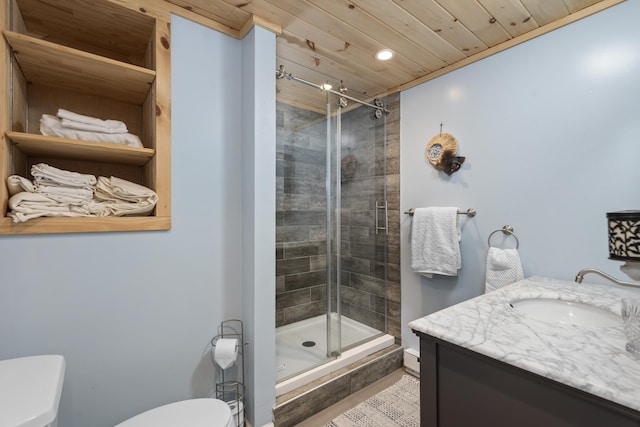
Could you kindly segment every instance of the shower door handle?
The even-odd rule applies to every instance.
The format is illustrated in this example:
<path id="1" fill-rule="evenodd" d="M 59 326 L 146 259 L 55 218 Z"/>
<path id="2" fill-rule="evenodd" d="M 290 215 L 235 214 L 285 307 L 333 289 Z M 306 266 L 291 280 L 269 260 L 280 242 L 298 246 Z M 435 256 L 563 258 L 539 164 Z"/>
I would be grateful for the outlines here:
<path id="1" fill-rule="evenodd" d="M 380 230 L 384 230 L 386 235 L 388 235 L 388 216 L 387 201 L 385 200 L 382 204 L 378 204 L 378 202 L 376 199 L 375 214 L 375 234 L 377 235 Z M 384 226 L 381 227 L 379 224 L 379 215 L 378 213 L 379 209 L 384 209 Z"/>

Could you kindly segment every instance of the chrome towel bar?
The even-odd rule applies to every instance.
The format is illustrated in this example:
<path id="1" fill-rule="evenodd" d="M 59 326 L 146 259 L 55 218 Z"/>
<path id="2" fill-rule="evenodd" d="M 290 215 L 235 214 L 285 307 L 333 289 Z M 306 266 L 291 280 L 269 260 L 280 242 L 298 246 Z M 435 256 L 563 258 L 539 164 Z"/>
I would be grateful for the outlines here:
<path id="1" fill-rule="evenodd" d="M 465 211 L 458 211 L 457 214 L 460 215 L 466 215 L 469 217 L 474 217 L 476 214 L 476 210 L 472 208 L 470 208 Z M 413 216 L 415 212 L 415 208 L 411 208 L 407 211 L 403 213 L 408 215 Z"/>

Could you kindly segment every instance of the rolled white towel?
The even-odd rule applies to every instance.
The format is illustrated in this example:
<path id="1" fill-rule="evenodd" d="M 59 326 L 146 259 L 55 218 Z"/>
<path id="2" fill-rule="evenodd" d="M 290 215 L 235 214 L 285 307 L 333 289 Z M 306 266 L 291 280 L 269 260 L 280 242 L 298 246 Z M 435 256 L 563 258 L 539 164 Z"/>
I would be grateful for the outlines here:
<path id="1" fill-rule="evenodd" d="M 36 183 L 36 187 L 41 184 L 48 185 L 59 185 L 71 187 L 91 189 L 96 184 L 97 180 L 94 175 L 87 174 L 83 174 L 76 172 L 59 169 L 44 163 L 40 163 L 32 166 L 31 173 Z"/>
<path id="2" fill-rule="evenodd" d="M 122 145 L 139 148 L 143 148 L 143 145 L 138 136 L 130 133 L 114 133 L 92 132 L 63 127 L 61 121 L 57 117 L 47 114 L 43 114 L 40 120 L 40 131 L 42 135 L 59 137 L 78 140 L 100 142 L 105 143 Z"/>
<path id="3" fill-rule="evenodd" d="M 61 119 L 61 122 L 64 127 L 69 127 L 75 129 L 95 132 L 114 133 L 129 133 L 125 123 L 121 121 L 109 119 L 105 120 L 72 112 L 64 109 L 58 109 L 57 117 Z"/>
<path id="4" fill-rule="evenodd" d="M 21 176 L 17 175 L 12 175 L 7 178 L 7 186 L 9 191 L 10 197 L 20 192 L 26 191 L 27 192 L 35 192 L 36 190 L 34 184 L 29 180 Z"/>
<path id="5" fill-rule="evenodd" d="M 157 194 L 152 190 L 144 186 L 113 176 L 109 178 L 100 176 L 96 185 L 96 199 L 110 201 L 124 201 L 133 203 L 146 202 L 156 203 L 158 199 Z"/>
<path id="6" fill-rule="evenodd" d="M 150 213 L 155 206 L 158 200 L 158 196 L 153 190 L 138 184 L 118 178 L 113 176 L 109 178 L 100 176 L 95 187 L 94 203 L 90 206 L 90 210 L 96 215 L 101 216 L 145 215 Z"/>
<path id="7" fill-rule="evenodd" d="M 103 177 L 99 177 L 98 181 L 97 188 L 104 189 L 118 199 L 130 202 L 142 202 L 146 201 L 151 202 L 156 202 L 158 198 L 157 194 L 152 190 L 144 186 L 113 176 L 109 178 Z"/>

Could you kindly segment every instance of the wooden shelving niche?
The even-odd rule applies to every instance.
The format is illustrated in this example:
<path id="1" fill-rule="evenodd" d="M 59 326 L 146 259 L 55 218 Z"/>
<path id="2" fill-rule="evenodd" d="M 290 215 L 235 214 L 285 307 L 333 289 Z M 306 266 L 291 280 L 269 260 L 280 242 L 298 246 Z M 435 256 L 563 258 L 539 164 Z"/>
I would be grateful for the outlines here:
<path id="1" fill-rule="evenodd" d="M 59 0 L 55 2 L 40 0 L 1 0 L 3 42 L 0 51 L 3 60 L 0 75 L 4 84 L 0 90 L 4 103 L 0 120 L 3 142 L 0 146 L 0 171 L 4 184 L 0 191 L 0 234 L 51 233 L 150 230 L 166 230 L 171 228 L 170 151 L 170 62 L 169 24 L 145 13 L 123 6 L 111 0 Z M 31 179 L 31 165 L 45 163 L 61 169 L 101 176 L 114 176 L 148 187 L 158 194 L 158 202 L 152 214 L 144 217 L 88 217 L 74 218 L 48 217 L 32 219 L 23 223 L 15 223 L 7 216 L 9 195 L 6 185 L 7 176 L 16 174 Z M 59 108 L 94 117 L 114 119 L 126 122 L 129 132 L 140 137 L 144 148 L 47 136 L 40 134 L 40 119 L 43 114 L 55 115 Z"/>

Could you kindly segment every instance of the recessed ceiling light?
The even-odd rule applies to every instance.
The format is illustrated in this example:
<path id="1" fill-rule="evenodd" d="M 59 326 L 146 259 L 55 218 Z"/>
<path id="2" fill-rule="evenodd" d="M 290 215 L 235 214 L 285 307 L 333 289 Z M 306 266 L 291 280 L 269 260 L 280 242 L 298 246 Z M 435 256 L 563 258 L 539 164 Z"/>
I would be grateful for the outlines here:
<path id="1" fill-rule="evenodd" d="M 379 51 L 378 51 L 375 56 L 377 60 L 385 61 L 391 59 L 394 55 L 393 51 L 389 49 L 383 49 Z"/>
<path id="2" fill-rule="evenodd" d="M 327 82 L 327 83 L 322 84 L 321 86 L 322 90 L 330 90 L 332 89 L 332 85 L 331 84 Z"/>

